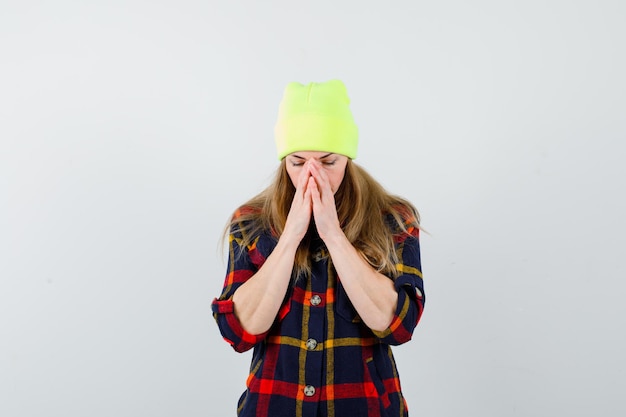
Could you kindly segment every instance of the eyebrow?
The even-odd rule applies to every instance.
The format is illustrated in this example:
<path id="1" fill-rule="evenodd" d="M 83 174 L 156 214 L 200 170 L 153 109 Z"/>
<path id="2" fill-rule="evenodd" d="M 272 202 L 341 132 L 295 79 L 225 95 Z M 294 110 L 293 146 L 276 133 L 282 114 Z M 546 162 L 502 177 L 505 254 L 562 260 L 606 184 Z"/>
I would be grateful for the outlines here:
<path id="1" fill-rule="evenodd" d="M 333 153 L 329 153 L 325 155 L 324 155 L 317 159 L 324 159 L 332 155 L 333 155 Z M 303 160 L 306 159 L 302 157 L 297 155 L 293 155 L 291 156 L 299 159 Z"/>

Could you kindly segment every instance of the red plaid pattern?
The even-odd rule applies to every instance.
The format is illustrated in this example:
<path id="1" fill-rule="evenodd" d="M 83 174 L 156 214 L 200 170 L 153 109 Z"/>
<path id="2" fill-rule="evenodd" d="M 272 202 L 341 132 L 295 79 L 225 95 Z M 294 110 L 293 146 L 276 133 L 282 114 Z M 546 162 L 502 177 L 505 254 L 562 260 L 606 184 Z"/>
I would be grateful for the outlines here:
<path id="1" fill-rule="evenodd" d="M 269 233 L 260 234 L 248 247 L 240 247 L 241 234 L 231 233 L 229 240 L 229 266 L 221 296 L 212 302 L 213 313 L 223 337 L 238 353 L 254 348 L 246 390 L 239 400 L 237 411 L 239 417 L 407 417 L 408 413 L 391 347 L 409 341 L 421 316 L 425 300 L 420 262 L 419 229 L 410 226 L 407 233 L 398 234 L 394 239 L 400 263 L 396 266 L 400 274 L 394 281 L 398 294 L 397 310 L 390 326 L 384 331 L 373 331 L 362 322 L 350 301 L 328 258 L 328 254 L 322 242 L 310 248 L 316 254 L 311 278 L 301 277 L 290 289 L 273 325 L 267 333 L 252 336 L 244 330 L 234 315 L 232 297 L 237 288 L 256 272 L 275 247 L 276 239 Z"/>

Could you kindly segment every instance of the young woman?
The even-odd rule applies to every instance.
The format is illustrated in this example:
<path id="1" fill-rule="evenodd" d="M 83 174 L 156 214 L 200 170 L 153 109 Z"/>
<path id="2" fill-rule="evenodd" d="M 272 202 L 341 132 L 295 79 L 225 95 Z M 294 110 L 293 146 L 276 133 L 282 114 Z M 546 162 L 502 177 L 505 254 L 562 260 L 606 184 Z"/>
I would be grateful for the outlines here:
<path id="1" fill-rule="evenodd" d="M 246 390 L 240 398 L 237 410 L 239 417 L 341 417 L 408 416 L 407 406 L 402 394 L 398 373 L 390 346 L 409 341 L 423 311 L 424 295 L 420 261 L 418 212 L 407 200 L 389 194 L 369 175 L 351 160 L 356 157 L 358 134 L 351 114 L 346 89 L 342 82 L 335 80 L 324 83 L 289 84 L 285 90 L 275 130 L 275 136 L 280 162 L 273 184 L 235 211 L 229 226 L 229 263 L 222 294 L 212 304 L 213 312 L 223 337 L 238 353 L 255 348 Z"/>

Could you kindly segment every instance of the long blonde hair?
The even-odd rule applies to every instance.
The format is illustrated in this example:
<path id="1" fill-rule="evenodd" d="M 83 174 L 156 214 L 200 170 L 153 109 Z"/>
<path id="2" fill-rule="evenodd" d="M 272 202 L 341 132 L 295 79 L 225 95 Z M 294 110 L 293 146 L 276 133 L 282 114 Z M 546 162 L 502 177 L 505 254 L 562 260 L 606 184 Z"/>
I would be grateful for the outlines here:
<path id="1" fill-rule="evenodd" d="M 394 237 L 410 233 L 419 228 L 419 214 L 413 205 L 403 198 L 390 194 L 370 175 L 360 166 L 348 159 L 344 178 L 335 195 L 335 199 L 339 222 L 347 238 L 368 263 L 378 271 L 388 276 L 395 278 L 398 274 L 396 267 L 398 259 L 394 246 Z M 292 183 L 287 172 L 284 158 L 277 170 L 272 184 L 235 211 L 227 228 L 232 233 L 241 233 L 242 239 L 239 243 L 242 247 L 250 245 L 263 231 L 269 231 L 276 239 L 282 234 L 295 192 L 295 188 Z M 311 229 L 302 240 L 296 252 L 293 273 L 297 277 L 311 272 L 311 254 L 308 248 L 313 237 Z"/>

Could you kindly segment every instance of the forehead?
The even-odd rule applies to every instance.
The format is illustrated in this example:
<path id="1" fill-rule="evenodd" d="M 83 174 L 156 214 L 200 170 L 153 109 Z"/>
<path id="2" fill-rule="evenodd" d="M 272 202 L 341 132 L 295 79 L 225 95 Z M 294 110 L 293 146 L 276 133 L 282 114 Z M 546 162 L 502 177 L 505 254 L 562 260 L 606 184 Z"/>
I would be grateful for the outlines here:
<path id="1" fill-rule="evenodd" d="M 299 151 L 288 155 L 289 157 L 297 159 L 301 159 L 305 160 L 312 159 L 322 159 L 336 155 L 333 153 L 326 152 L 310 151 Z"/>

